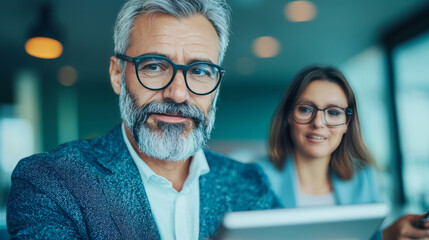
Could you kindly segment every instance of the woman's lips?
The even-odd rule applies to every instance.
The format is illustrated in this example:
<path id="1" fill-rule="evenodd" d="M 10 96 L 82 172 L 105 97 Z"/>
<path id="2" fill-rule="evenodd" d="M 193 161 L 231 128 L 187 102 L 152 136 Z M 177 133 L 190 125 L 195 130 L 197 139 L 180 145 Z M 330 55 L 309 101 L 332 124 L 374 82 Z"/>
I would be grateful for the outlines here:
<path id="1" fill-rule="evenodd" d="M 307 140 L 313 143 L 320 143 L 325 141 L 326 139 L 327 138 L 321 135 L 315 134 L 308 134 L 307 136 L 306 134 L 306 138 L 309 139 Z"/>

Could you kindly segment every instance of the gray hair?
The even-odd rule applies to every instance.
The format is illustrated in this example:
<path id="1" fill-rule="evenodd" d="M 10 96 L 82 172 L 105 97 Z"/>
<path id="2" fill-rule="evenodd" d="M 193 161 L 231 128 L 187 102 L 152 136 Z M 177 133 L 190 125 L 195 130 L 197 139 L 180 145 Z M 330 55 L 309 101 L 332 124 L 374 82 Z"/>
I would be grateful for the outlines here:
<path id="1" fill-rule="evenodd" d="M 129 37 L 132 30 L 136 17 L 143 13 L 146 14 L 153 14 L 158 13 L 170 15 L 180 19 L 181 18 L 185 18 L 197 14 L 202 14 L 210 21 L 217 33 L 219 40 L 219 65 L 222 62 L 229 42 L 229 31 L 230 9 L 225 0 L 130 0 L 124 4 L 118 15 L 114 28 L 114 50 L 116 54 L 124 54 L 129 46 Z M 124 69 L 125 63 L 120 62 L 122 69 Z"/>

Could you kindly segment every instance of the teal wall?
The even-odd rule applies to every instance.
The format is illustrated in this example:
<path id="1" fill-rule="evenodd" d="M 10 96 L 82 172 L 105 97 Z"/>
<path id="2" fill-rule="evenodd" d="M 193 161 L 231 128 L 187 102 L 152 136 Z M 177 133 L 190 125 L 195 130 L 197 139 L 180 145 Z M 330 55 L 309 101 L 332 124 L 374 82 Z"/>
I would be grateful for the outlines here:
<path id="1" fill-rule="evenodd" d="M 225 84 L 221 87 L 216 118 L 215 128 L 212 133 L 212 140 L 255 140 L 266 139 L 272 117 L 286 87 L 286 83 L 283 85 L 260 85 L 238 86 Z"/>
<path id="2" fill-rule="evenodd" d="M 264 140 L 267 136 L 272 116 L 281 98 L 286 86 L 286 82 L 284 85 L 259 85 L 239 86 L 232 84 L 225 84 L 221 86 L 217 107 L 215 127 L 212 133 L 212 140 Z M 120 122 L 120 117 L 118 103 L 118 97 L 113 91 L 107 78 L 105 82 L 99 81 L 94 81 L 95 83 L 82 82 L 72 87 L 77 94 L 78 98 L 78 120 L 79 138 L 87 138 L 103 134 Z M 55 101 L 57 95 L 53 89 L 66 88 L 58 84 L 54 84 L 54 86 L 47 86 L 46 89 L 44 111 L 45 129 L 45 150 L 55 148 L 57 144 L 57 126 L 56 117 L 57 101 Z"/>

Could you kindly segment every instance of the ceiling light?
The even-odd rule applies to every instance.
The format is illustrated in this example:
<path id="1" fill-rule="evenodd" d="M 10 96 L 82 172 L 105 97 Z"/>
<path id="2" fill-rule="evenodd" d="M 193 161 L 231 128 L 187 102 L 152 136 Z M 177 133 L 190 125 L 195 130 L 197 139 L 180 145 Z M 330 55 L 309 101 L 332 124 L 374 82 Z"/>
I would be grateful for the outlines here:
<path id="1" fill-rule="evenodd" d="M 285 6 L 284 13 L 286 18 L 293 22 L 304 22 L 313 20 L 315 17 L 317 12 L 316 7 L 312 2 L 308 1 L 294 1 L 289 3 Z"/>
<path id="2" fill-rule="evenodd" d="M 57 58 L 62 54 L 63 50 L 63 46 L 59 39 L 59 34 L 54 25 L 51 14 L 51 8 L 47 5 L 43 5 L 41 9 L 40 21 L 39 22 L 31 33 L 29 38 L 25 44 L 25 48 L 26 52 L 30 55 L 38 58 L 49 59 Z"/>
<path id="3" fill-rule="evenodd" d="M 261 58 L 270 58 L 276 56 L 280 51 L 280 44 L 277 39 L 274 38 L 269 36 L 264 36 L 258 38 L 254 40 L 252 48 L 255 55 Z"/>
<path id="4" fill-rule="evenodd" d="M 71 66 L 64 66 L 60 68 L 58 72 L 58 79 L 61 84 L 65 86 L 71 86 L 76 82 L 77 78 L 77 71 Z"/>

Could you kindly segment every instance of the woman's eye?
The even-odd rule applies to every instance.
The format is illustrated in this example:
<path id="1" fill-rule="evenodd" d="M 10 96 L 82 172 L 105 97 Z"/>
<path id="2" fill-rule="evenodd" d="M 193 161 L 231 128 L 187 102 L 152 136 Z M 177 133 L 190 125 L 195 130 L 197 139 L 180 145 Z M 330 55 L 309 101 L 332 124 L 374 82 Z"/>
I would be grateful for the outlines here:
<path id="1" fill-rule="evenodd" d="M 312 109 L 310 107 L 306 106 L 301 106 L 297 109 L 299 109 L 299 112 L 304 113 L 311 113 L 312 111 Z"/>
<path id="2" fill-rule="evenodd" d="M 336 109 L 328 109 L 327 112 L 330 116 L 337 116 L 341 115 L 341 111 Z"/>

